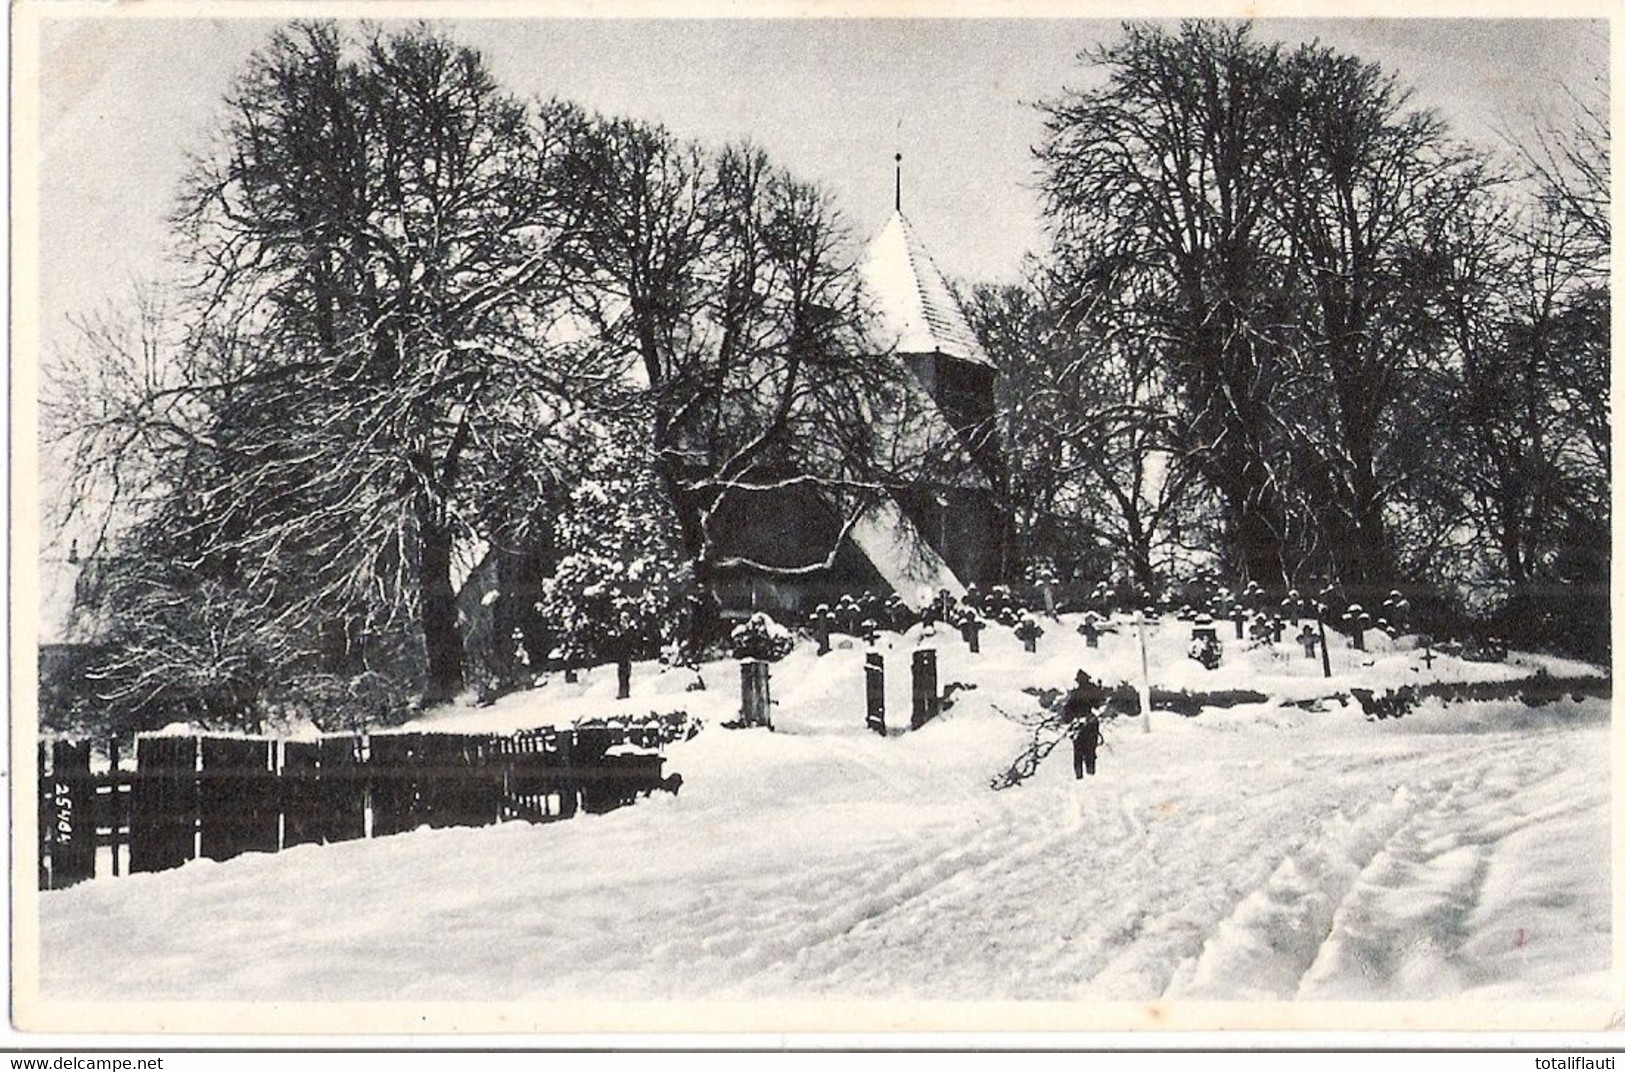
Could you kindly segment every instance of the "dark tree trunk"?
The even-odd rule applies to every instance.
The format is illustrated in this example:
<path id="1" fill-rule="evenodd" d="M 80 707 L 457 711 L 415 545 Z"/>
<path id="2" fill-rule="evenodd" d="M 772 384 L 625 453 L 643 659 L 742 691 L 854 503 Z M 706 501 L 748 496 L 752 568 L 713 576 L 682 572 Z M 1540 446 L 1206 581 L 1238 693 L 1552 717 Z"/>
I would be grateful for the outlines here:
<path id="1" fill-rule="evenodd" d="M 458 623 L 456 596 L 450 577 L 452 533 L 430 506 L 419 509 L 419 524 L 421 547 L 418 567 L 421 605 L 420 622 L 423 633 L 426 662 L 425 703 L 432 704 L 448 701 L 460 692 L 464 683 L 463 669 L 464 649 Z"/>
<path id="2" fill-rule="evenodd" d="M 1278 512 L 1273 494 L 1264 485 L 1244 481 L 1229 498 L 1233 520 L 1236 557 L 1245 580 L 1255 581 L 1266 589 L 1276 589 L 1285 586 L 1284 553 L 1276 521 Z"/>
<path id="3" fill-rule="evenodd" d="M 1135 585 L 1146 601 L 1155 598 L 1155 572 L 1149 549 L 1145 548 L 1143 552 L 1137 548 L 1132 557 L 1132 571 Z"/>
<path id="4" fill-rule="evenodd" d="M 1349 374 L 1339 381 L 1339 398 L 1343 416 L 1344 438 L 1351 466 L 1348 477 L 1347 532 L 1341 535 L 1346 546 L 1332 548 L 1332 555 L 1346 584 L 1372 592 L 1382 589 L 1390 580 L 1390 563 L 1376 468 L 1377 429 L 1382 399 L 1373 397 L 1368 377 L 1356 378 Z"/>
<path id="5" fill-rule="evenodd" d="M 671 505 L 683 551 L 693 567 L 694 596 L 689 623 L 687 645 L 691 651 L 697 650 L 715 635 L 721 621 L 720 610 L 715 597 L 715 575 L 710 558 L 706 553 L 705 539 L 700 512 L 691 495 L 685 492 L 681 476 L 675 470 L 675 465 L 662 458 L 657 464 L 657 469 Z"/>
<path id="6" fill-rule="evenodd" d="M 1120 502 L 1124 515 L 1124 521 L 1128 544 L 1127 550 L 1133 582 L 1144 600 L 1152 600 L 1155 596 L 1155 573 L 1152 555 L 1152 537 L 1132 500 L 1125 497 Z"/>

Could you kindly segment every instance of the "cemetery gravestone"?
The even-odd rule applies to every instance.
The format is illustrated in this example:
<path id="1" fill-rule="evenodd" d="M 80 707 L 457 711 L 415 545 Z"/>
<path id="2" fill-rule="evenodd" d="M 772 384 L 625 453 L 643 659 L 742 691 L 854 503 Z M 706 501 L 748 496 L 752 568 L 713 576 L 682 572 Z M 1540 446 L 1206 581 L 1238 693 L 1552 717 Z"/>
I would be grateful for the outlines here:
<path id="1" fill-rule="evenodd" d="M 866 724 L 869 729 L 883 736 L 886 732 L 885 717 L 884 675 L 884 658 L 878 651 L 866 654 L 865 667 L 866 699 Z"/>
<path id="2" fill-rule="evenodd" d="M 911 728 L 917 730 L 940 713 L 940 695 L 938 690 L 936 653 L 934 649 L 924 648 L 915 651 L 912 658 L 912 699 Z"/>

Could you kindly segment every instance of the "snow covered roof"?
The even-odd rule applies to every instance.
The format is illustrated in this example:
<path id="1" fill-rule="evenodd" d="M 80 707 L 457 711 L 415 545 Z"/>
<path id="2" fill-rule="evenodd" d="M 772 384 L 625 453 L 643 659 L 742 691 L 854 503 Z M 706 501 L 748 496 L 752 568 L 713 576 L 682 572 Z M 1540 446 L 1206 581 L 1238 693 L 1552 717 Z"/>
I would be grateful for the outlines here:
<path id="1" fill-rule="evenodd" d="M 861 267 L 862 278 L 876 304 L 878 339 L 901 354 L 937 353 L 982 365 L 992 365 L 971 328 L 957 300 L 906 217 L 899 210 L 891 218 L 869 246 Z"/>
<path id="2" fill-rule="evenodd" d="M 957 599 L 965 594 L 965 588 L 947 564 L 929 545 L 893 499 L 885 498 L 874 504 L 860 516 L 851 529 L 852 540 L 890 587 L 908 604 L 917 609 L 929 602 L 939 590 L 946 589 Z"/>

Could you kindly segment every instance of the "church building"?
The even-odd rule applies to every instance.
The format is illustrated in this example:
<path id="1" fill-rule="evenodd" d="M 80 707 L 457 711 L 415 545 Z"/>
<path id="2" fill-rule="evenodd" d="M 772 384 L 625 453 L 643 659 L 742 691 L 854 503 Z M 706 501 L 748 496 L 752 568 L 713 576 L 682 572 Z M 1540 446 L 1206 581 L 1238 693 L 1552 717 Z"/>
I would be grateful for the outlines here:
<path id="1" fill-rule="evenodd" d="M 894 593 L 916 608 L 942 588 L 957 596 L 972 582 L 983 588 L 1005 580 L 1010 573 L 1008 523 L 1000 504 L 1007 479 L 996 422 L 995 367 L 976 338 L 963 310 L 912 224 L 898 208 L 867 248 L 859 270 L 875 316 L 874 338 L 909 371 L 910 425 L 930 441 L 951 443 L 953 459 L 930 481 L 899 490 L 868 507 L 851 526 L 830 567 L 811 573 L 780 573 L 739 566 L 723 571 L 717 593 L 726 614 L 741 614 L 756 610 L 804 613 L 845 593 Z M 731 553 L 758 562 L 784 562 L 822 556 L 840 534 L 841 512 L 817 491 L 801 491 L 794 503 L 781 499 L 743 503 L 727 524 Z"/>

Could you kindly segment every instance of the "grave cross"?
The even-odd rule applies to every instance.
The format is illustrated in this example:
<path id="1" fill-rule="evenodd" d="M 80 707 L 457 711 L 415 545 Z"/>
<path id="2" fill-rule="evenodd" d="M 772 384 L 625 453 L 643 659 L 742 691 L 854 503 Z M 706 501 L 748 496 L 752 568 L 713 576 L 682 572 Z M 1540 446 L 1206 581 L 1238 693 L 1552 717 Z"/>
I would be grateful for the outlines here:
<path id="1" fill-rule="evenodd" d="M 979 638 L 980 634 L 984 627 L 983 621 L 973 613 L 969 613 L 960 620 L 960 629 L 962 637 L 967 644 L 971 653 L 980 653 Z"/>
<path id="2" fill-rule="evenodd" d="M 1304 648 L 1306 659 L 1314 659 L 1318 643 L 1318 636 L 1310 625 L 1305 622 L 1299 635 L 1296 640 Z"/>
<path id="3" fill-rule="evenodd" d="M 1092 611 L 1085 615 L 1083 622 L 1077 630 L 1085 637 L 1087 648 L 1098 648 L 1099 644 L 1100 631 L 1098 627 L 1096 617 Z"/>
<path id="4" fill-rule="evenodd" d="M 1036 653 L 1036 645 L 1038 638 L 1042 636 L 1044 631 L 1028 613 L 1023 615 L 1015 630 L 1015 634 L 1022 642 L 1026 653 Z"/>

